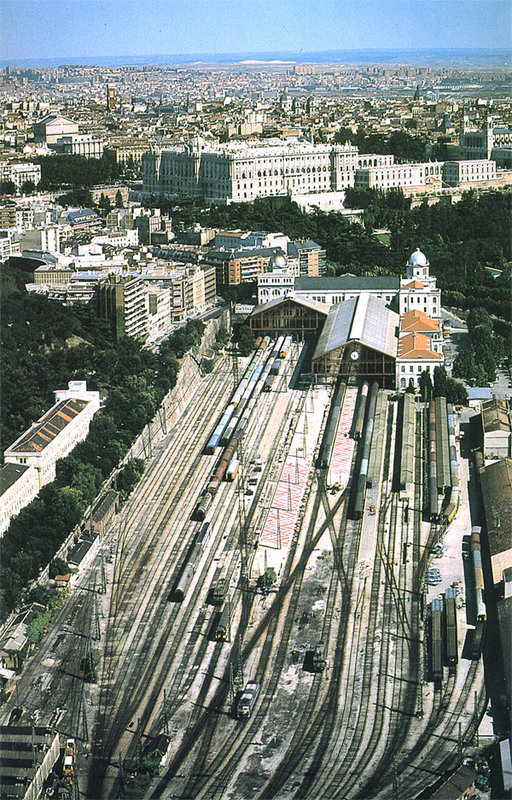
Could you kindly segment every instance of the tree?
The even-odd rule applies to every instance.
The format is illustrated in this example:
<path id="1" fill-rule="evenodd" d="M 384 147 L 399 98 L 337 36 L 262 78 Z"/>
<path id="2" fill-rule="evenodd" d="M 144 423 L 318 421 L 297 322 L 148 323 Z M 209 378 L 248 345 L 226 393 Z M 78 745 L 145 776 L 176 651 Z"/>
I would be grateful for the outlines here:
<path id="1" fill-rule="evenodd" d="M 77 206 L 83 208 L 91 208 L 94 204 L 93 198 L 90 189 L 82 187 L 77 187 L 58 197 L 58 202 L 65 206 Z"/>
<path id="2" fill-rule="evenodd" d="M 23 194 L 32 194 L 35 190 L 36 186 L 33 180 L 27 180 L 22 183 L 20 188 L 20 192 Z"/>
<path id="3" fill-rule="evenodd" d="M 237 339 L 239 348 L 239 352 L 241 356 L 246 356 L 250 354 L 254 348 L 255 341 L 256 337 L 252 330 L 248 326 L 242 325 L 238 332 Z"/>
<path id="4" fill-rule="evenodd" d="M 463 384 L 458 381 L 451 378 L 447 378 L 445 387 L 446 391 L 446 401 L 453 404 L 468 405 L 468 393 Z"/>
<path id="5" fill-rule="evenodd" d="M 8 194 L 12 195 L 16 193 L 17 189 L 16 184 L 10 180 L 0 182 L 0 194 Z"/>
<path id="6" fill-rule="evenodd" d="M 117 488 L 121 494 L 122 500 L 126 499 L 139 481 L 144 471 L 144 461 L 141 459 L 131 459 L 122 469 L 118 474 L 116 480 Z"/>
<path id="7" fill-rule="evenodd" d="M 55 557 L 50 563 L 49 568 L 49 576 L 52 580 L 58 575 L 66 575 L 69 571 L 68 563 L 59 557 Z"/>
<path id="8" fill-rule="evenodd" d="M 116 193 L 115 200 L 115 207 L 119 209 L 125 208 L 124 207 L 124 205 L 122 195 L 120 190 L 119 189 Z"/>
<path id="9" fill-rule="evenodd" d="M 446 371 L 444 367 L 436 366 L 434 369 L 434 397 L 442 396 L 446 396 L 446 386 L 447 376 Z"/>
<path id="10" fill-rule="evenodd" d="M 102 193 L 98 202 L 98 207 L 102 216 L 106 217 L 109 212 L 110 212 L 112 208 L 112 204 L 109 197 L 104 195 L 104 193 Z"/>
<path id="11" fill-rule="evenodd" d="M 418 379 L 418 383 L 421 394 L 421 397 L 423 401 L 427 402 L 431 400 L 433 387 L 430 372 L 423 370 Z"/>

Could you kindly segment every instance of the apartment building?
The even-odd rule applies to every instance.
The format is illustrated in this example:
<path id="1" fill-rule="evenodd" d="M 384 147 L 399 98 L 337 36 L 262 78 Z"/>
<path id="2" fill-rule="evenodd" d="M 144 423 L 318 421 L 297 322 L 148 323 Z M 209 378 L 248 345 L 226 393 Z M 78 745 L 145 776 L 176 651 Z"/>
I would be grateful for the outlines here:
<path id="1" fill-rule="evenodd" d="M 126 277 L 118 275 L 111 275 L 105 280 L 100 282 L 97 288 L 97 308 L 99 316 L 111 322 L 117 339 L 124 335 L 144 340 L 147 336 L 148 330 L 148 317 L 145 288 L 143 278 L 139 276 Z"/>
<path id="2" fill-rule="evenodd" d="M 37 186 L 41 179 L 41 165 L 28 162 L 18 163 L 7 161 L 0 161 L 0 182 L 4 182 L 11 181 L 19 190 L 25 182 L 31 181 Z"/>
<path id="3" fill-rule="evenodd" d="M 68 389 L 55 392 L 56 404 L 47 412 L 12 444 L 4 451 L 4 463 L 35 468 L 37 475 L 38 489 L 55 479 L 55 466 L 58 459 L 63 458 L 81 441 L 87 436 L 91 420 L 100 406 L 99 392 L 87 391 L 86 381 L 73 381 L 68 384 Z M 18 493 L 17 498 L 12 500 L 12 504 L 18 503 L 18 510 L 32 500 L 32 477 L 23 472 L 10 486 L 14 494 Z"/>

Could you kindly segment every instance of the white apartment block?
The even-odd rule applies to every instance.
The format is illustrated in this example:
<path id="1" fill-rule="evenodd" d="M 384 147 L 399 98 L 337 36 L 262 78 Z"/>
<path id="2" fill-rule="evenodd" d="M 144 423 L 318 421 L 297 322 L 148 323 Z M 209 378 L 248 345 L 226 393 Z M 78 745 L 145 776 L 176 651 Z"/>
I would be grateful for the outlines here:
<path id="1" fill-rule="evenodd" d="M 146 289 L 147 293 L 148 311 L 148 339 L 153 341 L 156 340 L 171 329 L 171 291 L 169 287 L 163 287 L 152 286 Z"/>
<path id="2" fill-rule="evenodd" d="M 20 240 L 21 246 L 23 250 L 38 250 L 58 253 L 60 250 L 60 234 L 61 228 L 57 225 L 48 225 L 43 227 L 26 230 L 21 234 Z"/>
<path id="3" fill-rule="evenodd" d="M 85 381 L 70 382 L 68 389 L 56 392 L 56 404 L 47 412 L 11 445 L 4 452 L 4 463 L 32 467 L 37 471 L 38 489 L 55 479 L 56 461 L 68 455 L 78 442 L 82 441 L 87 435 L 92 418 L 100 406 L 99 392 L 87 391 Z M 31 498 L 26 501 L 25 505 L 29 502 Z"/>
<path id="4" fill-rule="evenodd" d="M 20 244 L 16 229 L 12 228 L 0 229 L 0 263 L 5 262 L 11 256 L 20 255 Z"/>
<path id="5" fill-rule="evenodd" d="M 15 516 L 38 495 L 40 489 L 37 469 L 33 466 L 10 463 L 5 463 L 0 468 L 0 537 L 9 526 L 11 518 Z"/>
<path id="6" fill-rule="evenodd" d="M 41 165 L 28 162 L 18 163 L 3 161 L 0 164 L 0 182 L 12 181 L 19 190 L 26 181 L 31 181 L 36 185 L 41 181 Z"/>

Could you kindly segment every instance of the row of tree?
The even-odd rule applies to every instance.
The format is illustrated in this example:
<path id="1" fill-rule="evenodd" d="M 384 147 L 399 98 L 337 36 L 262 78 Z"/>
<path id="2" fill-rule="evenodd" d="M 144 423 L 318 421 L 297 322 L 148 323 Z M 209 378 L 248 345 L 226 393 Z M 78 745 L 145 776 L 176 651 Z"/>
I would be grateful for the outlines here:
<path id="1" fill-rule="evenodd" d="M 54 154 L 46 156 L 38 156 L 33 160 L 41 166 L 41 178 L 38 188 L 42 190 L 51 189 L 59 189 L 64 186 L 75 187 L 91 187 L 98 184 L 114 182 L 122 176 L 122 167 L 113 159 L 103 156 L 99 158 L 88 158 L 84 156 L 79 156 Z"/>
<path id="2" fill-rule="evenodd" d="M 493 321 L 486 309 L 478 307 L 470 311 L 467 318 L 467 323 L 470 340 L 470 346 L 460 351 L 454 362 L 453 371 L 454 375 L 467 381 L 474 381 L 479 387 L 494 382 L 497 368 L 506 356 L 505 339 L 499 336 L 495 335 Z"/>

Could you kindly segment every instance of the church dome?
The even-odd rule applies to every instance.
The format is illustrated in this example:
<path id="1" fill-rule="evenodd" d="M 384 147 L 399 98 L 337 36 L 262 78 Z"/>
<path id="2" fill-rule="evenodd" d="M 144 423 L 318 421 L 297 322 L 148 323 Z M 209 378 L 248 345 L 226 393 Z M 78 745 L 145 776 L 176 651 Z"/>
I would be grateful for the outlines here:
<path id="1" fill-rule="evenodd" d="M 409 259 L 408 265 L 412 267 L 424 267 L 428 266 L 428 261 L 425 255 L 421 252 L 418 247 L 411 255 Z"/>
<path id="2" fill-rule="evenodd" d="M 271 263 L 273 269 L 285 269 L 287 266 L 287 261 L 286 257 L 282 254 L 279 253 L 272 256 Z"/>

